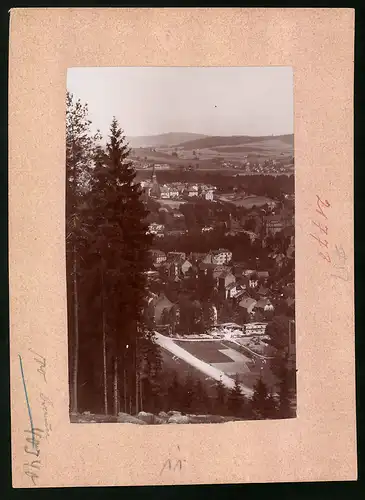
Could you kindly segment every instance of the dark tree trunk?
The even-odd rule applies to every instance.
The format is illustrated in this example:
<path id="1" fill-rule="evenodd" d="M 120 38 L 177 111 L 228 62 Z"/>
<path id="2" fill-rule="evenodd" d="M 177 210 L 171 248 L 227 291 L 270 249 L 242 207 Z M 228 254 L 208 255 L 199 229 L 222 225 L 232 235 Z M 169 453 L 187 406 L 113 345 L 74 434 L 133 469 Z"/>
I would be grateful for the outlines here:
<path id="1" fill-rule="evenodd" d="M 74 322 L 74 336 L 75 334 L 74 343 L 73 370 L 72 379 L 72 388 L 71 411 L 73 413 L 78 413 L 78 376 L 79 354 L 79 316 L 78 312 L 79 308 L 78 298 L 77 275 L 77 254 L 75 244 L 73 250 L 73 286 L 74 302 L 73 306 Z"/>

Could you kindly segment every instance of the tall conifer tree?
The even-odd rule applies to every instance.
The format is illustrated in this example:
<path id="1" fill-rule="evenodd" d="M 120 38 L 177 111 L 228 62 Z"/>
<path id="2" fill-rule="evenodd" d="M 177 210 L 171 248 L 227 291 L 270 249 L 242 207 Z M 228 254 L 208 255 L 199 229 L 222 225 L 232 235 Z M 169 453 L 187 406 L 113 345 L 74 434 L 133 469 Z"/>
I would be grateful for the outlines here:
<path id="1" fill-rule="evenodd" d="M 139 369 L 138 340 L 144 337 L 143 315 L 146 281 L 144 272 L 148 267 L 148 252 L 151 242 L 151 236 L 147 234 L 147 228 L 144 222 L 147 213 L 141 199 L 142 190 L 139 184 L 135 182 L 135 172 L 129 158 L 130 151 L 118 122 L 114 117 L 111 125 L 109 138 L 104 157 L 100 158 L 93 172 L 89 204 L 94 230 L 94 236 L 90 251 L 97 253 L 102 296 L 101 307 L 103 336 L 104 366 L 104 404 L 106 411 L 108 394 L 110 393 L 110 374 L 112 370 L 119 382 L 118 386 L 125 396 L 125 409 L 130 412 L 132 408 L 137 411 L 140 406 L 140 400 L 138 374 Z M 111 357 L 118 360 L 111 369 Z"/>
<path id="2" fill-rule="evenodd" d="M 99 134 L 92 135 L 90 129 L 91 122 L 88 118 L 88 108 L 86 104 L 82 104 L 80 100 L 76 100 L 72 94 L 68 92 L 66 98 L 66 256 L 67 278 L 68 316 L 69 348 L 70 410 L 74 413 L 79 412 L 79 396 L 78 392 L 80 355 L 80 327 L 82 315 L 80 284 L 82 277 L 80 262 L 80 254 L 87 245 L 90 229 L 85 221 L 84 212 L 85 195 L 90 187 L 90 181 L 93 164 L 93 159 L 95 140 L 99 139 Z"/>
<path id="3" fill-rule="evenodd" d="M 238 417 L 242 417 L 243 411 L 244 399 L 239 381 L 237 374 L 235 380 L 235 384 L 233 388 L 229 390 L 227 401 L 227 405 L 230 415 Z"/>

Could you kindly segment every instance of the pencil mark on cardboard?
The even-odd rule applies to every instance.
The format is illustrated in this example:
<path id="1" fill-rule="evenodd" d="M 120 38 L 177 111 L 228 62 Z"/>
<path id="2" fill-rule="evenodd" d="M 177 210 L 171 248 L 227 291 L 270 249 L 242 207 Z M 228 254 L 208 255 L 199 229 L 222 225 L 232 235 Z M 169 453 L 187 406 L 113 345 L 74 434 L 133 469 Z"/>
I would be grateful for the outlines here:
<path id="1" fill-rule="evenodd" d="M 327 224 L 329 220 L 329 213 L 327 209 L 331 208 L 331 204 L 328 200 L 324 200 L 318 195 L 316 195 L 316 211 L 326 223 L 322 220 L 311 220 L 312 223 L 317 229 L 309 234 L 317 243 L 318 255 L 332 267 L 336 272 L 331 272 L 330 276 L 347 282 L 350 278 L 348 267 L 346 264 L 347 260 L 347 256 L 342 244 L 338 243 L 333 244 L 331 241 L 332 235 Z"/>
<path id="2" fill-rule="evenodd" d="M 31 408 L 29 394 L 26 382 L 22 357 L 19 353 L 19 362 L 25 397 L 28 413 L 30 428 L 24 430 L 25 436 L 25 440 L 24 451 L 26 456 L 26 460 L 23 464 L 23 470 L 25 475 L 29 477 L 35 486 L 39 477 L 39 473 L 42 464 L 40 458 L 41 452 L 40 445 L 43 438 L 47 439 L 52 429 L 49 419 L 49 408 L 54 406 L 52 402 L 41 390 L 39 393 L 39 400 L 40 406 L 43 413 L 45 428 L 35 427 L 33 413 Z M 34 351 L 30 348 L 29 350 L 33 355 L 38 367 L 37 371 L 41 376 L 44 383 L 47 383 L 46 376 L 46 358 Z"/>
<path id="3" fill-rule="evenodd" d="M 182 469 L 185 462 L 186 464 L 186 460 L 179 458 L 168 458 L 164 463 L 162 468 L 160 472 L 160 476 L 166 471 L 170 471 L 174 472 L 178 471 L 179 473 Z M 178 444 L 177 448 L 180 453 L 180 447 Z"/>
<path id="4" fill-rule="evenodd" d="M 46 383 L 47 383 L 46 376 L 46 358 L 42 356 L 33 350 L 34 349 L 29 348 L 29 351 L 34 355 L 34 359 L 39 366 L 37 371 L 41 374 L 43 378 Z"/>
<path id="5" fill-rule="evenodd" d="M 34 449 L 35 447 L 35 437 L 33 421 L 31 408 L 30 407 L 29 399 L 25 378 L 23 366 L 22 359 L 21 355 L 18 355 L 19 357 L 20 366 L 21 374 L 23 385 L 25 396 L 28 413 L 30 424 L 32 439 L 32 445 Z"/>

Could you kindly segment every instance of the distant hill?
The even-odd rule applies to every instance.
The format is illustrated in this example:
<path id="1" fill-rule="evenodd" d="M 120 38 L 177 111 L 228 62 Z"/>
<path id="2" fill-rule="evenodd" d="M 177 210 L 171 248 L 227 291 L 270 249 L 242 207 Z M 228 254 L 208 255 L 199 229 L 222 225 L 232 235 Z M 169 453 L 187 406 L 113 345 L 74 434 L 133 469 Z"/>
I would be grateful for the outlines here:
<path id="1" fill-rule="evenodd" d="M 173 146 L 184 143 L 187 141 L 193 141 L 203 139 L 208 136 L 201 134 L 178 132 L 173 132 L 171 133 L 161 134 L 157 135 L 145 136 L 127 137 L 127 141 L 128 141 L 131 148 L 156 147 Z"/>
<path id="2" fill-rule="evenodd" d="M 178 146 L 188 150 L 205 149 L 213 149 L 221 147 L 240 146 L 253 144 L 257 145 L 260 143 L 268 144 L 281 142 L 287 146 L 294 146 L 294 134 L 287 134 L 289 135 L 267 136 L 257 136 L 259 137 L 251 136 L 207 136 L 186 141 L 182 141 Z"/>

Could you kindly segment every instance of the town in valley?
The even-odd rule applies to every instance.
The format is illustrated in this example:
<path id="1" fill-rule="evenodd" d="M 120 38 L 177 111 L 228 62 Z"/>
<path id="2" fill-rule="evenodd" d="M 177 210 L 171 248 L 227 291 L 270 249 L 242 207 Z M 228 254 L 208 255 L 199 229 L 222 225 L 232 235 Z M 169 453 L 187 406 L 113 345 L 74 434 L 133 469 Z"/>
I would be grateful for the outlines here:
<path id="1" fill-rule="evenodd" d="M 259 195 L 253 191 L 256 179 L 233 174 L 222 177 L 224 189 L 216 182 L 202 182 L 209 174 L 197 176 L 188 169 L 183 172 L 187 181 L 168 181 L 162 170 L 151 166 L 149 177 L 141 181 L 144 202 L 148 208 L 148 230 L 153 236 L 153 247 L 150 251 L 150 269 L 146 272 L 148 279 L 148 291 L 145 314 L 156 333 L 156 340 L 162 351 L 165 365 L 186 375 L 192 372 L 204 381 L 208 391 L 213 392 L 215 381 L 221 380 L 229 390 L 238 380 L 243 394 L 251 396 L 257 379 L 261 379 L 274 394 L 279 390 L 280 380 L 276 378 L 270 366 L 278 351 L 270 342 L 266 331 L 278 315 L 285 330 L 289 365 L 295 367 L 295 281 L 294 196 L 293 175 L 286 178 L 265 177 Z M 271 198 L 262 193 L 274 192 Z M 295 406 L 294 395 L 290 405 Z"/>
<path id="2" fill-rule="evenodd" d="M 217 423 L 238 420 L 296 418 L 295 240 L 295 165 L 293 123 L 293 89 L 291 68 L 74 68 L 69 70 L 66 109 L 66 248 L 68 311 L 70 422 L 111 422 L 145 424 Z"/>

